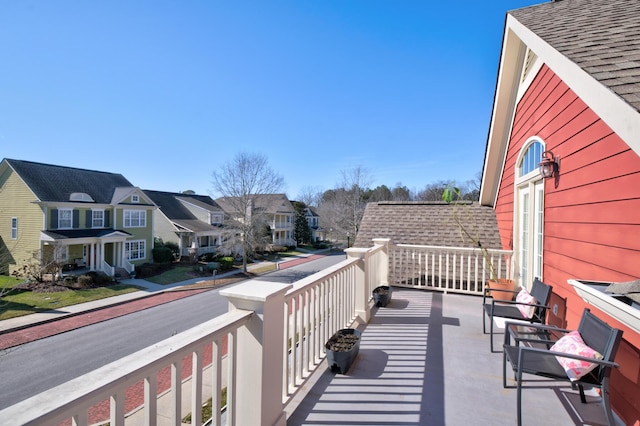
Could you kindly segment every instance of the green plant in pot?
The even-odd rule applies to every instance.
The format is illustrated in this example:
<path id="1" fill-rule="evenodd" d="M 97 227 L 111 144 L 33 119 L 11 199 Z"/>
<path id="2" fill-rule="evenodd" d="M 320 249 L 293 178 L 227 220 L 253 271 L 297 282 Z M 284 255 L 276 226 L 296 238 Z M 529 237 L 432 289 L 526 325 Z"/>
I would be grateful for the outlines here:
<path id="1" fill-rule="evenodd" d="M 488 294 L 496 300 L 512 300 L 514 295 L 515 281 L 511 279 L 500 278 L 496 269 L 492 261 L 491 255 L 480 239 L 479 231 L 472 213 L 470 207 L 471 202 L 463 199 L 459 188 L 453 186 L 449 186 L 443 191 L 442 200 L 453 206 L 453 219 L 459 230 L 462 241 L 471 241 L 475 247 L 479 249 L 490 275 L 487 285 L 488 289 L 503 290 L 509 291 L 497 291 Z"/>

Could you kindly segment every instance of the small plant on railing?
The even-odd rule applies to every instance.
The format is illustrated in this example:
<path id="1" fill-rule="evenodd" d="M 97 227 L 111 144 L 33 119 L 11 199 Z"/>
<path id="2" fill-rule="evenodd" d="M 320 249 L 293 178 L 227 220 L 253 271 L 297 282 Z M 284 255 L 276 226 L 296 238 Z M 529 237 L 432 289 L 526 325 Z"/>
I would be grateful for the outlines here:
<path id="1" fill-rule="evenodd" d="M 480 239 L 480 233 L 474 216 L 471 210 L 472 201 L 463 199 L 460 189 L 453 186 L 449 186 L 443 191 L 442 200 L 453 206 L 453 213 L 452 218 L 459 230 L 462 241 L 470 241 L 479 249 L 490 274 L 490 282 L 489 287 L 502 288 L 513 290 L 513 280 L 500 278 L 493 263 L 491 255 Z M 508 299 L 512 295 L 506 292 L 504 298 Z"/>

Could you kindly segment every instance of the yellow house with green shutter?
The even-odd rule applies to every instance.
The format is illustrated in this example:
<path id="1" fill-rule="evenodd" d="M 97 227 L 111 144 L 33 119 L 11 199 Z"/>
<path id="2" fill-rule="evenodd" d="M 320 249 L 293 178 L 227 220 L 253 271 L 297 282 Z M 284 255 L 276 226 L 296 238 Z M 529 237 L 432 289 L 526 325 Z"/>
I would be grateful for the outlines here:
<path id="1" fill-rule="evenodd" d="M 110 276 L 125 275 L 134 271 L 136 265 L 152 261 L 153 235 L 153 212 L 157 207 L 149 197 L 139 188 L 134 186 L 120 174 L 74 168 L 5 158 L 0 164 L 0 274 L 9 274 L 37 255 L 42 260 L 54 258 L 68 265 L 103 273 Z"/>

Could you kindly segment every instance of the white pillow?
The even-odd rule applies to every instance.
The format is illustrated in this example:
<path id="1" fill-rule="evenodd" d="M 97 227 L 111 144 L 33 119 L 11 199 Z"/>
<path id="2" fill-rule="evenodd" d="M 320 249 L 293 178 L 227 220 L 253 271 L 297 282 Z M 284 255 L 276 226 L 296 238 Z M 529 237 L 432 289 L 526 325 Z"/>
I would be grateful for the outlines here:
<path id="1" fill-rule="evenodd" d="M 566 353 L 595 359 L 599 360 L 603 359 L 603 355 L 586 345 L 578 331 L 572 331 L 561 338 L 549 349 L 552 351 Z M 558 356 L 555 357 L 565 370 L 569 379 L 574 381 L 579 379 L 594 369 L 598 364 L 586 361 Z"/>
<path id="2" fill-rule="evenodd" d="M 530 294 L 526 289 L 522 288 L 522 289 L 518 294 L 516 298 L 517 306 L 523 316 L 528 319 L 532 318 L 535 312 L 536 307 L 527 305 L 525 304 L 538 304 L 537 300 L 532 296 Z"/>

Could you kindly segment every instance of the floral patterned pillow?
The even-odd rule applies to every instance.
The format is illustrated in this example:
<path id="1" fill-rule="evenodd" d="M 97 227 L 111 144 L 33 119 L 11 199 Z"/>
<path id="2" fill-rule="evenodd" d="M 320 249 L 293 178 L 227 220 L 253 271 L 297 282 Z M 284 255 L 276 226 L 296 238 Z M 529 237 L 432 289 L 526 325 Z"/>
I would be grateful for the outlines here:
<path id="1" fill-rule="evenodd" d="M 601 360 L 604 357 L 598 352 L 586 345 L 578 331 L 573 331 L 560 338 L 549 350 Z M 598 365 L 591 362 L 556 356 L 556 358 L 565 370 L 570 380 L 574 381 L 579 379 L 594 369 Z"/>
<path id="2" fill-rule="evenodd" d="M 538 304 L 537 300 L 525 289 L 523 287 L 518 294 L 516 298 L 517 307 L 525 318 L 530 319 L 533 317 L 536 307 L 527 305 L 528 304 Z"/>

